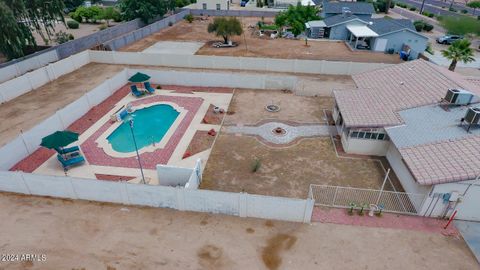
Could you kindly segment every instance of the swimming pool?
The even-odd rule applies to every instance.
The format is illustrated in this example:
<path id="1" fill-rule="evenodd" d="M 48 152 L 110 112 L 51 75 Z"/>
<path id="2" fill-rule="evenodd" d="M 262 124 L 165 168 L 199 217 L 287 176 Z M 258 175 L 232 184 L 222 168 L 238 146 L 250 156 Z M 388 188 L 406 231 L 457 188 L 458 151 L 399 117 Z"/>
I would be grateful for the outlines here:
<path id="1" fill-rule="evenodd" d="M 139 151 L 144 147 L 149 146 L 155 143 L 159 143 L 168 131 L 179 115 L 180 113 L 171 106 L 166 104 L 159 104 L 137 110 L 129 115 L 133 118 L 134 126 L 133 130 Z M 124 121 L 121 125 L 114 130 L 107 138 L 113 150 L 123 153 L 127 153 L 135 151 L 135 147 L 132 137 L 129 121 Z"/>

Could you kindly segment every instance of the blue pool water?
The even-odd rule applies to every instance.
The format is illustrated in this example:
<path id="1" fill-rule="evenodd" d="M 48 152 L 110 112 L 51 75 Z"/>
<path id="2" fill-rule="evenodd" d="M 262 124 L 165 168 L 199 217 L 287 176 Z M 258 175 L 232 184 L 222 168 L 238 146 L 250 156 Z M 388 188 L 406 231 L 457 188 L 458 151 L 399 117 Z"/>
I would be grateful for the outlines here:
<path id="1" fill-rule="evenodd" d="M 160 142 L 176 119 L 179 114 L 171 105 L 161 104 L 137 110 L 130 114 L 123 123 L 110 134 L 107 138 L 113 149 L 118 152 L 126 153 L 135 151 L 135 148 L 128 119 L 132 116 L 134 124 L 134 128 L 133 128 L 137 145 L 139 150 L 144 147 Z"/>

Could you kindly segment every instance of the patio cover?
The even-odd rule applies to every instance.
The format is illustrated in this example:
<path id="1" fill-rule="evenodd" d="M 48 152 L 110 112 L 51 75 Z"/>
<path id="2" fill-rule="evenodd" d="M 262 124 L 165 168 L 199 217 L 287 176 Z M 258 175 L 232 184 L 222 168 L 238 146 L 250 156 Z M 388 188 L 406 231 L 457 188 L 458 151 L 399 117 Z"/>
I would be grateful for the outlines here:
<path id="1" fill-rule="evenodd" d="M 378 34 L 366 26 L 364 25 L 347 25 L 346 28 L 356 37 L 378 37 Z"/>

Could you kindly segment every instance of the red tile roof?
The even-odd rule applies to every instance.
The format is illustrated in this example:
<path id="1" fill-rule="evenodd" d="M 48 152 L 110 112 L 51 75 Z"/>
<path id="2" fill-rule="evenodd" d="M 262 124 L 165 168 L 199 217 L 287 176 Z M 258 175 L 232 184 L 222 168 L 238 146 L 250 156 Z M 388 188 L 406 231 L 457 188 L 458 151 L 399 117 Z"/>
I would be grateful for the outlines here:
<path id="1" fill-rule="evenodd" d="M 480 95 L 480 86 L 466 79 L 462 76 L 436 65 L 423 60 L 416 60 L 351 76 L 360 89 L 352 90 L 338 90 L 334 91 L 335 98 L 347 127 L 372 127 L 393 126 L 403 123 L 396 113 L 401 110 L 439 102 L 449 88 L 464 89 Z"/>

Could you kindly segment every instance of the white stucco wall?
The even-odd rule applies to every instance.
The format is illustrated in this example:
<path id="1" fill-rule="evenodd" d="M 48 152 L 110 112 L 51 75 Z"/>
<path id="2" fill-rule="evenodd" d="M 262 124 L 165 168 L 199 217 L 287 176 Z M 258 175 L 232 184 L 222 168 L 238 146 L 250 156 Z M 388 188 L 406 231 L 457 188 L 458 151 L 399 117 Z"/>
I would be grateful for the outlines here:
<path id="1" fill-rule="evenodd" d="M 209 10 L 217 10 L 217 4 L 220 4 L 220 10 L 228 10 L 229 8 L 228 1 L 226 0 L 198 0 L 196 6 L 197 9 L 204 9 L 202 4 L 206 4 L 206 9 Z"/>
<path id="2" fill-rule="evenodd" d="M 480 221 L 480 212 L 479 208 L 480 204 L 480 182 L 478 181 L 470 180 L 471 181 L 465 181 L 454 183 L 439 184 L 434 186 L 431 196 L 424 202 L 423 214 L 434 217 L 442 217 L 446 213 L 446 217 L 450 217 L 453 213 L 455 209 L 457 210 L 456 219 L 476 221 Z M 442 198 L 443 194 L 451 193 L 456 192 L 460 195 L 460 199 L 456 206 L 454 205 L 446 212 L 448 205 L 448 203 L 444 202 Z M 471 183 L 472 185 L 468 188 Z M 469 190 L 465 193 L 467 189 Z M 461 195 L 465 194 L 465 196 Z"/>
<path id="3" fill-rule="evenodd" d="M 353 154 L 372 155 L 381 156 L 385 156 L 389 147 L 390 141 L 381 140 L 365 139 L 361 139 L 353 138 L 345 136 L 342 136 L 342 144 L 345 152 Z"/>

